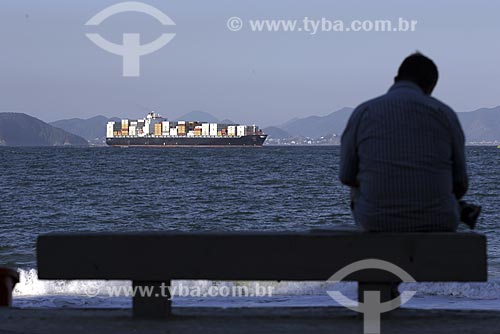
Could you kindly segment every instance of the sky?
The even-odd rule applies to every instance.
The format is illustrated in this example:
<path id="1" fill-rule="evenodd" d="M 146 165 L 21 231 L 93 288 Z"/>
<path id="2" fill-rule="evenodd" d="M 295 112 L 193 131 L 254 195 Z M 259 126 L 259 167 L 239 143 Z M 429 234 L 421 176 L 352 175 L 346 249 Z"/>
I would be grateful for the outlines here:
<path id="1" fill-rule="evenodd" d="M 389 0 L 369 1 L 296 0 L 252 1 L 218 0 L 148 0 L 143 2 L 160 10 L 175 22 L 175 26 L 163 26 L 154 18 L 143 13 L 120 13 L 108 18 L 98 26 L 85 26 L 86 22 L 103 9 L 121 1 L 15 0 L 2 0 L 0 4 L 0 111 L 23 112 L 47 121 L 78 117 L 87 118 L 97 115 L 138 118 L 153 110 L 171 119 L 194 110 L 209 112 L 220 119 L 228 118 L 237 122 L 264 126 L 281 124 L 293 118 L 327 114 L 347 106 L 354 107 L 364 101 L 384 93 L 392 83 L 398 67 L 404 57 L 418 50 L 435 60 L 440 72 L 440 80 L 433 95 L 459 112 L 500 105 L 500 21 L 498 17 L 500 2 L 487 0 L 467 1 L 454 0 L 414 1 Z M 319 31 L 314 35 L 306 31 L 252 32 L 250 20 L 296 20 L 301 23 L 305 17 L 311 20 L 342 20 L 348 24 L 353 20 L 390 20 L 397 23 L 398 18 L 417 21 L 414 32 L 345 32 Z M 123 33 L 139 33 L 142 44 L 152 42 L 163 33 L 176 33 L 175 37 L 164 48 L 140 58 L 140 77 L 126 77 L 122 75 L 123 57 L 106 52 L 88 39 L 86 33 L 97 33 L 113 43 L 121 43 Z M 230 17 L 241 17 L 242 27 L 238 32 L 228 29 L 227 22 Z"/>

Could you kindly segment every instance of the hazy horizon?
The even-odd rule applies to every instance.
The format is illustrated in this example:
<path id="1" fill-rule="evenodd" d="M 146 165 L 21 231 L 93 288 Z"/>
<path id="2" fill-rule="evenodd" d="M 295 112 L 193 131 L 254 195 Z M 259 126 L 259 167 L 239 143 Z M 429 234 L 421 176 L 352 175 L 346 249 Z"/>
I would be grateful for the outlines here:
<path id="1" fill-rule="evenodd" d="M 99 115 L 110 117 L 137 118 L 152 110 L 172 119 L 195 110 L 207 112 L 220 119 L 228 118 L 240 122 L 259 124 L 263 126 L 278 125 L 291 119 L 315 115 L 322 116 L 345 107 L 353 107 L 366 100 L 384 93 L 390 86 L 399 64 L 406 55 L 418 50 L 434 59 L 440 70 L 440 80 L 433 95 L 460 112 L 499 106 L 498 88 L 500 45 L 495 42 L 500 25 L 496 17 L 500 4 L 486 1 L 438 1 L 431 3 L 391 1 L 385 0 L 374 3 L 358 1 L 293 1 L 238 3 L 229 0 L 203 1 L 143 1 L 166 13 L 177 25 L 163 27 L 154 19 L 141 13 L 124 13 L 111 17 L 97 28 L 83 25 L 102 9 L 121 1 L 89 1 L 78 3 L 64 1 L 6 0 L 2 2 L 0 34 L 4 50 L 1 57 L 0 111 L 23 112 L 48 122 L 72 118 L 87 118 Z M 245 21 L 252 19 L 300 19 L 307 17 L 314 19 L 349 20 L 411 19 L 419 21 L 414 32 L 322 32 L 315 35 L 295 32 L 253 32 L 246 26 L 240 31 L 232 32 L 226 27 L 227 18 L 239 16 Z M 139 32 L 143 43 L 151 42 L 164 32 L 176 32 L 175 38 L 160 51 L 141 57 L 141 76 L 137 78 L 122 78 L 122 57 L 108 53 L 95 45 L 84 35 L 89 32 L 98 33 L 117 44 L 125 33 Z"/>
<path id="2" fill-rule="evenodd" d="M 337 110 L 331 111 L 324 114 L 314 114 L 291 118 L 282 120 L 275 123 L 269 124 L 258 124 L 261 128 L 270 127 L 279 127 L 289 122 L 297 119 L 301 119 L 309 117 L 324 117 L 341 110 L 345 108 L 354 109 L 354 107 L 344 107 Z M 45 120 L 41 118 L 36 117 L 45 122 L 50 123 L 60 121 L 75 119 L 87 120 L 92 118 L 101 116 L 109 118 L 120 118 L 120 116 L 106 115 L 99 114 L 95 114 L 87 117 L 81 117 L 77 116 L 52 120 Z M 230 120 L 238 123 L 240 121 L 237 119 L 232 119 L 229 117 L 217 117 L 210 113 L 200 110 L 193 110 L 187 112 L 183 114 L 165 116 L 160 113 L 160 115 L 170 120 L 174 120 L 179 118 L 189 113 L 194 112 L 204 112 L 216 118 L 220 121 L 229 119 Z M 483 109 L 495 109 L 499 107 L 500 106 L 488 107 L 482 107 L 474 110 L 468 111 L 457 111 L 460 113 L 465 113 L 474 112 Z M 146 113 L 137 116 L 137 120 L 145 117 Z M 0 113 L 5 112 L 11 112 L 15 113 L 18 111 L 0 110 Z M 201 119 L 188 119 L 191 120 L 198 121 Z M 28 114 L 30 116 L 36 116 Z M 253 124 L 252 122 L 247 124 Z"/>

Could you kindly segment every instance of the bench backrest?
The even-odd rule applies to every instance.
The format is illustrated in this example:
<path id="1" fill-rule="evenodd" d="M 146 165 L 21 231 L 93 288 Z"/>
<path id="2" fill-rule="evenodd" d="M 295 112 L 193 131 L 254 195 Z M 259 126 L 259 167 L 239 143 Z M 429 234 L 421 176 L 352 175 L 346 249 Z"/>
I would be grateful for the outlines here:
<path id="1" fill-rule="evenodd" d="M 410 233 L 406 234 L 349 232 L 285 232 L 204 232 L 189 233 L 175 232 L 147 232 L 142 233 L 57 233 L 42 235 L 38 238 L 37 250 L 38 274 L 41 279 L 120 279 L 142 281 L 161 281 L 169 279 L 257 280 L 325 280 L 345 266 L 359 260 L 371 258 L 386 260 L 404 269 L 418 281 L 487 281 L 486 237 L 475 233 Z M 399 281 L 392 274 L 378 270 L 363 270 L 349 276 L 347 280 L 376 282 Z"/>

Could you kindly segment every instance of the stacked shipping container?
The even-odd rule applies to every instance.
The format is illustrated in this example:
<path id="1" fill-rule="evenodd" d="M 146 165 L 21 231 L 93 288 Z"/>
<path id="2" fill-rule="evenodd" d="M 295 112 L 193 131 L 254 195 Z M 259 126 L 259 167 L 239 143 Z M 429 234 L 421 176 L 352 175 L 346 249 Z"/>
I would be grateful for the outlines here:
<path id="1" fill-rule="evenodd" d="M 175 122 L 165 121 L 160 115 L 153 113 L 149 113 L 145 119 L 133 120 L 124 119 L 119 122 L 108 122 L 106 129 L 106 134 L 107 138 L 128 136 L 131 137 L 146 137 L 150 136 L 159 137 L 181 136 L 198 137 L 241 137 L 249 135 L 257 135 L 263 132 L 254 125 L 250 126 L 242 125 L 235 125 L 212 123 L 208 123 L 189 121 L 181 121 Z"/>

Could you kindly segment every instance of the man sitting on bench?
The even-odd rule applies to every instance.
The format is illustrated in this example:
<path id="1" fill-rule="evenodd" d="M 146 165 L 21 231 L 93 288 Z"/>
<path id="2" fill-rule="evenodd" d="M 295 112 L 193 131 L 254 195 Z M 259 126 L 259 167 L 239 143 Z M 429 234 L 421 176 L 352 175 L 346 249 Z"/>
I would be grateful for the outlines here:
<path id="1" fill-rule="evenodd" d="M 468 188 L 465 158 L 464 135 L 456 114 L 450 107 L 430 96 L 438 80 L 438 69 L 432 60 L 419 53 L 415 53 L 406 58 L 400 66 L 394 84 L 386 94 L 362 104 L 353 111 L 341 140 L 340 181 L 351 187 L 351 207 L 356 223 L 367 231 L 405 232 L 455 231 L 460 220 L 473 229 L 480 211 L 481 207 L 460 201 Z"/>

